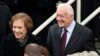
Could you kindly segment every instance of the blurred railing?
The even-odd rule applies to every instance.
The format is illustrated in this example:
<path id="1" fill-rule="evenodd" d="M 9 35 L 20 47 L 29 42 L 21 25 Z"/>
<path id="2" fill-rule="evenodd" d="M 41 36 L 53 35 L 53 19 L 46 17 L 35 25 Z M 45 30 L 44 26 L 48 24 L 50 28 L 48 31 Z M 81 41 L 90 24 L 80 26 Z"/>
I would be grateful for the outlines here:
<path id="1" fill-rule="evenodd" d="M 77 9 L 77 14 L 76 12 L 77 16 L 77 17 L 76 21 L 81 24 L 84 25 L 88 23 L 89 21 L 93 19 L 93 17 L 95 17 L 99 12 L 100 14 L 100 6 L 92 13 L 85 19 L 81 22 L 81 0 L 77 0 L 77 7 L 76 5 Z M 36 35 L 41 31 L 50 23 L 55 19 L 56 15 L 56 13 L 55 13 L 50 17 L 43 23 L 35 30 L 31 33 L 34 35 Z M 70 0 L 67 2 L 67 4 L 71 4 L 75 2 L 75 0 Z"/>

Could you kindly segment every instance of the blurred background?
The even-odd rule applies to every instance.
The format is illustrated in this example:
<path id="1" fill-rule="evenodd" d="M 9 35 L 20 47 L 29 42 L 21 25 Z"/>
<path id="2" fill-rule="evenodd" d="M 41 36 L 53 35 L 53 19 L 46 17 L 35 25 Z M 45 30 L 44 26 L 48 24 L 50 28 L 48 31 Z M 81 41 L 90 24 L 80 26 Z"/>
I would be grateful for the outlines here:
<path id="1" fill-rule="evenodd" d="M 59 1 L 63 2 L 67 2 L 69 0 L 0 0 L 0 1 L 5 3 L 9 8 L 12 14 L 13 15 L 19 12 L 24 12 L 28 14 L 32 17 L 32 19 L 34 22 L 34 27 L 33 31 L 38 27 L 46 20 L 54 13 L 56 9 L 56 5 Z M 100 0 L 81 0 L 81 21 L 82 21 L 88 16 L 97 8 L 100 6 Z M 94 35 L 95 33 L 95 37 L 96 47 L 97 49 L 100 53 L 100 13 L 98 14 L 89 22 L 84 26 L 86 26 L 90 28 L 92 31 L 93 29 Z M 47 34 L 49 26 L 50 26 L 55 23 L 57 22 L 55 21 L 54 19 L 51 23 L 40 32 L 38 32 L 40 33 L 36 35 L 42 38 L 40 39 L 42 39 L 44 44 L 46 43 Z M 76 1 L 78 0 L 75 0 L 75 1 L 72 5 L 74 9 L 75 13 L 75 21 L 76 19 Z M 10 31 L 8 32 L 7 30 L 8 34 Z"/>

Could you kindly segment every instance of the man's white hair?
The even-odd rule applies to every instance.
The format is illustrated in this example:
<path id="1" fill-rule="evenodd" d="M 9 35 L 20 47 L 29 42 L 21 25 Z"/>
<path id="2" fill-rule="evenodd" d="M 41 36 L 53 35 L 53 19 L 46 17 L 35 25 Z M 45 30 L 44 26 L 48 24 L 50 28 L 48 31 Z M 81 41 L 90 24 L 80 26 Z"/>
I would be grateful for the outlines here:
<path id="1" fill-rule="evenodd" d="M 62 3 L 58 5 L 57 8 L 64 6 L 65 7 L 69 10 L 71 15 L 74 15 L 74 11 L 71 5 L 66 3 Z"/>
<path id="2" fill-rule="evenodd" d="M 80 52 L 69 55 L 66 56 L 100 56 L 94 51 L 88 51 L 90 52 L 86 51 L 84 51 L 82 52 L 80 54 Z"/>

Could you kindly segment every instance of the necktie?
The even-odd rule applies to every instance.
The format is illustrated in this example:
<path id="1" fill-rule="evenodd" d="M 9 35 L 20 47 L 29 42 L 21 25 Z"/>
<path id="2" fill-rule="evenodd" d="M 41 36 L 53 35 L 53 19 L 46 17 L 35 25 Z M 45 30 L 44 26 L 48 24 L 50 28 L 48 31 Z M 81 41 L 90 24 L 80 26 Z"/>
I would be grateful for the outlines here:
<path id="1" fill-rule="evenodd" d="M 66 43 L 66 39 L 67 33 L 66 35 L 67 31 L 68 30 L 64 29 L 64 32 L 61 38 L 61 55 L 63 56 Z"/>

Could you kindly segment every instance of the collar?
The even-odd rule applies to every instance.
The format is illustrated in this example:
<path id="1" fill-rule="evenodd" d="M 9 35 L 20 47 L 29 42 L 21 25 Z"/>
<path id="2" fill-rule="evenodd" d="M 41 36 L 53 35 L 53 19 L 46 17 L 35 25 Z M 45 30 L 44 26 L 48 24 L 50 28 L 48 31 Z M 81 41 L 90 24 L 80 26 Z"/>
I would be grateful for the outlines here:
<path id="1" fill-rule="evenodd" d="M 70 23 L 69 27 L 66 27 L 68 33 L 72 33 L 75 26 L 76 22 L 73 20 L 71 24 Z M 64 30 L 64 29 L 63 28 L 63 30 Z"/>

